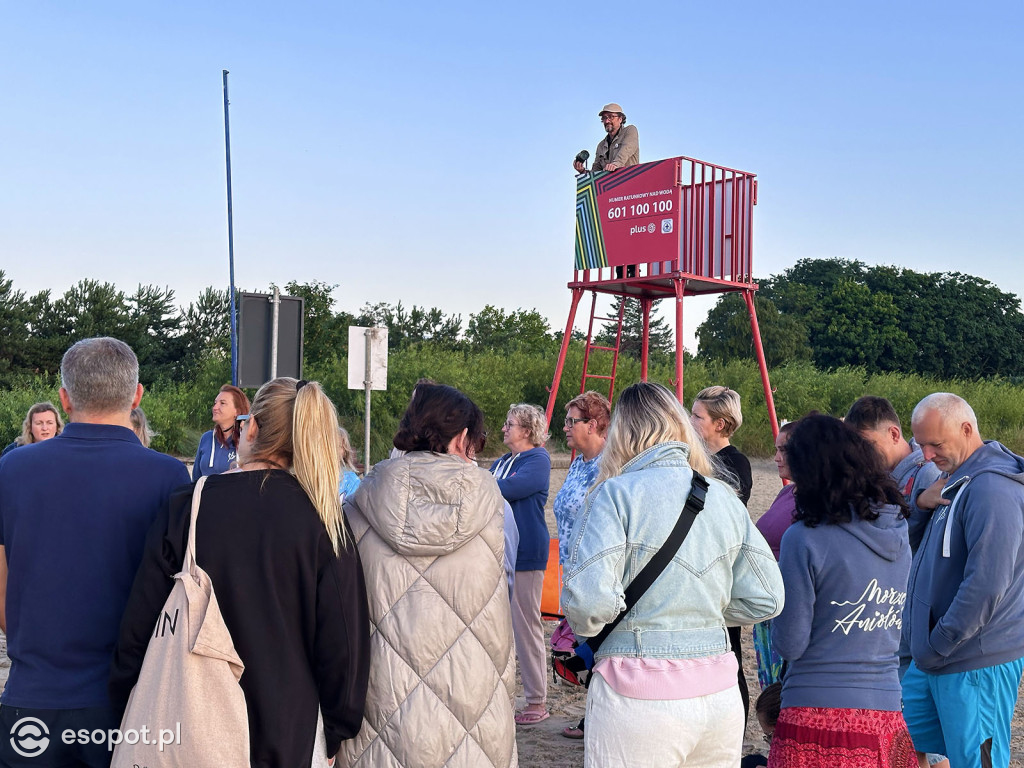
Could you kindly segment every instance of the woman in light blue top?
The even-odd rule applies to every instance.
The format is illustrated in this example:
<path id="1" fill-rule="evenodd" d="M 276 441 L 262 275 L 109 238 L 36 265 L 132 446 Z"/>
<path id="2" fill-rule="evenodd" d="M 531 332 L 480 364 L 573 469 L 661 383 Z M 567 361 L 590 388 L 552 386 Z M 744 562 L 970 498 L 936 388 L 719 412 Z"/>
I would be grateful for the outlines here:
<path id="1" fill-rule="evenodd" d="M 355 466 L 356 456 L 351 444 L 348 432 L 344 427 L 338 427 L 338 446 L 341 474 L 339 485 L 339 493 L 343 499 L 351 495 L 359 486 L 360 478 Z"/>

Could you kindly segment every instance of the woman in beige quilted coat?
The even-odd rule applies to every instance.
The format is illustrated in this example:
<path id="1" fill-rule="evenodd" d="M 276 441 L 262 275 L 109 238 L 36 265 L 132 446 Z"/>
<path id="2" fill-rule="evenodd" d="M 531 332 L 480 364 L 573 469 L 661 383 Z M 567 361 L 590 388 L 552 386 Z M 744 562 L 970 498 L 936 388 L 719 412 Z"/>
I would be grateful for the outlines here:
<path id="1" fill-rule="evenodd" d="M 449 386 L 421 383 L 402 419 L 393 444 L 407 454 L 375 465 L 354 494 L 345 500 L 345 511 L 357 542 L 365 573 L 371 620 L 371 670 L 364 720 L 358 737 L 344 743 L 338 755 L 338 766 L 368 768 L 510 768 L 517 765 L 513 701 L 515 668 L 508 590 L 503 567 L 503 500 L 494 477 L 471 462 L 485 437 L 482 412 L 467 396 Z"/>

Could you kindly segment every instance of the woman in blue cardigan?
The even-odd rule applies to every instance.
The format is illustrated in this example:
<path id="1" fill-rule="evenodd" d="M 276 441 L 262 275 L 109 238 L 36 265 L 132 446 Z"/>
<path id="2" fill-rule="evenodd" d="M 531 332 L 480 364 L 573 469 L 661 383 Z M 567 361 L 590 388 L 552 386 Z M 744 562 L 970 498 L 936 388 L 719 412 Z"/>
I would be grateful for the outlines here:
<path id="1" fill-rule="evenodd" d="M 550 537 L 545 519 L 545 505 L 549 490 L 551 466 L 550 457 L 543 445 L 549 437 L 545 414 L 539 407 L 526 404 L 512 405 L 502 429 L 505 443 L 511 450 L 495 462 L 491 469 L 504 498 L 512 508 L 519 535 L 512 599 L 513 632 L 527 706 L 515 718 L 519 725 L 533 725 L 550 717 L 546 707 L 547 662 L 540 608 L 544 574 L 546 569 L 550 545 Z"/>

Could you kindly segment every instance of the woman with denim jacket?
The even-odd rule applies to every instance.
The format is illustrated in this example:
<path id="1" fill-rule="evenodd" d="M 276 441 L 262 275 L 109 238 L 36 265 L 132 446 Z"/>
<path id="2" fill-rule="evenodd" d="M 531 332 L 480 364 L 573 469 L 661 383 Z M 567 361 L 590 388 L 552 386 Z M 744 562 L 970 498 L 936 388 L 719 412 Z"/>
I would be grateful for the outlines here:
<path id="1" fill-rule="evenodd" d="M 723 766 L 739 764 L 745 726 L 737 679 L 737 664 L 729 645 L 726 626 L 758 622 L 779 614 L 784 602 L 782 579 L 775 559 L 732 488 L 712 478 L 712 465 L 683 405 L 662 385 L 642 383 L 627 388 L 618 401 L 602 460 L 601 471 L 572 536 L 561 604 L 577 637 L 594 637 L 625 608 L 624 589 L 668 539 L 689 495 L 694 470 L 709 478 L 705 505 L 672 561 L 597 651 L 586 711 L 585 765 Z"/>

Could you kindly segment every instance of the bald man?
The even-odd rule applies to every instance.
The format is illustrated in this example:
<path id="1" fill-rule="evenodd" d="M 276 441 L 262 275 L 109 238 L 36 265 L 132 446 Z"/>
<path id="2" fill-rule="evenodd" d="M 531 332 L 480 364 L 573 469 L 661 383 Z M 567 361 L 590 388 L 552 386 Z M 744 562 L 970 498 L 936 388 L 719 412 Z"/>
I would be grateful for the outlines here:
<path id="1" fill-rule="evenodd" d="M 1024 665 L 1024 459 L 997 442 L 982 440 L 974 411 L 964 399 L 949 393 L 935 393 L 921 400 L 912 414 L 912 431 L 925 459 L 932 461 L 946 476 L 941 499 L 926 527 L 910 573 L 902 625 L 914 659 L 903 680 L 904 714 L 916 751 L 945 754 L 954 768 L 1008 765 L 1011 721 Z"/>

